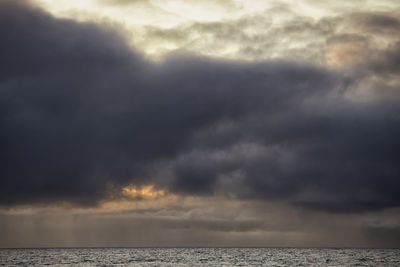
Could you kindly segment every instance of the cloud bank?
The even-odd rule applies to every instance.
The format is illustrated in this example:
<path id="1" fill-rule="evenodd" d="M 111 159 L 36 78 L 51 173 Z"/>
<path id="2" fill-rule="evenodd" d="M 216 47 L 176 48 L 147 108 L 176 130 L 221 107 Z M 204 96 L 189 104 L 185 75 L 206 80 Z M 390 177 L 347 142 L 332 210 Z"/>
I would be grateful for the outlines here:
<path id="1" fill-rule="evenodd" d="M 23 2 L 1 1 L 0 6 L 0 153 L 0 203 L 6 206 L 31 203 L 71 202 L 77 205 L 94 205 L 128 184 L 151 184 L 177 194 L 206 196 L 223 195 L 240 199 L 279 200 L 293 205 L 333 212 L 355 212 L 381 209 L 400 205 L 400 169 L 400 132 L 399 65 L 399 42 L 366 59 L 361 49 L 365 40 L 360 36 L 338 35 L 326 44 L 335 44 L 332 56 L 338 62 L 355 61 L 347 55 L 359 57 L 356 65 L 346 64 L 347 68 L 332 68 L 286 60 L 250 62 L 215 59 L 183 53 L 170 54 L 163 62 L 152 62 L 140 52 L 132 49 L 119 31 L 107 26 L 56 18 Z M 378 15 L 366 17 L 362 14 L 357 18 L 361 27 L 398 31 L 399 20 Z"/>

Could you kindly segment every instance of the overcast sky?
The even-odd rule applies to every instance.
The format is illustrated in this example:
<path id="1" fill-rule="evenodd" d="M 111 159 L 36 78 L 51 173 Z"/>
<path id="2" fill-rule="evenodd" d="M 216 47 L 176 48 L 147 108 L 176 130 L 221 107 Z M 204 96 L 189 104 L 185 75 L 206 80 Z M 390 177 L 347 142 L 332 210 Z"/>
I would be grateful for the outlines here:
<path id="1" fill-rule="evenodd" d="M 0 247 L 107 246 L 301 246 L 400 247 L 400 5 L 397 0 L 317 1 L 195 0 L 37 0 L 25 1 L 0 0 Z"/>

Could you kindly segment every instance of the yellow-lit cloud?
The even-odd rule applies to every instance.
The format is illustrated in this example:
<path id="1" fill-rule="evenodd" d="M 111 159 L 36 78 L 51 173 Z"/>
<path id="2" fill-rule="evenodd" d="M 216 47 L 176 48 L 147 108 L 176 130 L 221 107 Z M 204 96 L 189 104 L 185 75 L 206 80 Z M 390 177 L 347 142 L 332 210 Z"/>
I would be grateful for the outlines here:
<path id="1" fill-rule="evenodd" d="M 156 198 L 166 196 L 166 191 L 164 190 L 158 189 L 160 190 L 155 189 L 153 185 L 138 186 L 130 185 L 123 188 L 122 189 L 122 195 L 129 198 Z"/>
<path id="2" fill-rule="evenodd" d="M 108 22 L 119 26 L 125 33 L 133 46 L 155 59 L 159 58 L 170 52 L 178 50 L 185 50 L 193 53 L 224 58 L 252 60 L 284 58 L 317 62 L 321 60 L 327 59 L 329 64 L 340 65 L 348 61 L 353 62 L 358 61 L 358 56 L 353 56 L 347 53 L 348 49 L 336 48 L 327 55 L 318 54 L 329 34 L 327 30 L 348 32 L 362 35 L 362 31 L 352 32 L 346 25 L 340 29 L 332 29 L 330 23 L 320 28 L 315 24 L 324 18 L 331 19 L 337 16 L 348 15 L 354 12 L 393 12 L 399 5 L 393 0 L 371 1 L 341 1 L 333 3 L 324 1 L 308 0 L 276 0 L 268 1 L 246 0 L 206 0 L 202 1 L 188 0 L 59 0 L 31 0 L 38 5 L 57 17 L 67 18 L 81 21 Z M 219 32 L 219 26 L 223 28 L 223 32 Z M 230 27 L 230 31 L 225 30 Z"/>

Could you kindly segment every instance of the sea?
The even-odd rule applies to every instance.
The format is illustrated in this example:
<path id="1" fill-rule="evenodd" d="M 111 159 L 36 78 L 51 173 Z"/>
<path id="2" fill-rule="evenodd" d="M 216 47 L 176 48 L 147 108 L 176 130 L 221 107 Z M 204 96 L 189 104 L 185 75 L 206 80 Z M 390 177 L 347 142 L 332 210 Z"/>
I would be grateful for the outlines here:
<path id="1" fill-rule="evenodd" d="M 44 248 L 35 249 L 0 249 L 0 266 L 342 266 L 375 266 L 395 267 L 400 266 L 400 249 L 387 249 L 309 248 Z"/>

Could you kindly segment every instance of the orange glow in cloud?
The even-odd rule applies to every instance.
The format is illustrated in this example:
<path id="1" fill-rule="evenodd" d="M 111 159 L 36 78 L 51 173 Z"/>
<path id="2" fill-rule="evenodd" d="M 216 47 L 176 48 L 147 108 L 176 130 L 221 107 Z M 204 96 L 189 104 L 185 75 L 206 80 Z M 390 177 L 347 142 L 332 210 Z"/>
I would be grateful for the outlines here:
<path id="1" fill-rule="evenodd" d="M 166 195 L 166 191 L 164 190 L 156 190 L 153 185 L 147 185 L 138 187 L 133 185 L 125 186 L 122 190 L 122 194 L 124 197 L 133 198 L 141 198 L 150 199 L 162 197 Z"/>
<path id="2" fill-rule="evenodd" d="M 363 63 L 367 61 L 374 60 L 378 60 L 379 56 L 376 51 L 370 49 L 362 45 L 355 43 L 341 43 L 343 44 L 338 44 L 334 46 L 329 49 L 326 55 L 327 60 L 330 65 L 341 67 L 339 66 L 352 66 Z"/>

